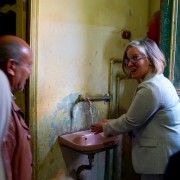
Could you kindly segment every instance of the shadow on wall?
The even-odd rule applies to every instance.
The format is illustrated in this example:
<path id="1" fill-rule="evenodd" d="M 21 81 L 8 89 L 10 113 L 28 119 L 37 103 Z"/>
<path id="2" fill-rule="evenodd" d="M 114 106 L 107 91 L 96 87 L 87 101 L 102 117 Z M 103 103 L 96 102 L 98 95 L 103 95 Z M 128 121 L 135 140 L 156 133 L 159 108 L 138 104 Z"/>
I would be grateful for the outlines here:
<path id="1" fill-rule="evenodd" d="M 43 175 L 39 174 L 38 175 L 38 179 L 49 180 L 62 180 L 64 179 L 71 180 L 71 178 L 66 177 L 66 174 L 65 169 L 66 169 L 64 161 L 62 157 L 61 151 L 60 150 L 58 141 L 56 140 L 53 145 L 51 149 L 48 152 L 48 153 L 41 163 L 40 163 L 38 168 L 38 172 L 43 172 Z M 58 163 L 60 166 L 61 164 L 61 167 L 57 166 L 59 167 L 53 166 Z M 46 166 L 46 168 L 43 167 Z M 47 170 L 44 170 L 45 169 Z"/>

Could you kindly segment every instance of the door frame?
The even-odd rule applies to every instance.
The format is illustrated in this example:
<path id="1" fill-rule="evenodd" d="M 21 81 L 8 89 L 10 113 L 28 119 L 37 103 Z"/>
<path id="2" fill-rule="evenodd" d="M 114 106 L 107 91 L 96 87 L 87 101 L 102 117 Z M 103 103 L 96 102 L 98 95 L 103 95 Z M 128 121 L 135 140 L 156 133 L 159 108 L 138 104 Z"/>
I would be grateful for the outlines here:
<path id="1" fill-rule="evenodd" d="M 38 173 L 37 152 L 37 91 L 38 67 L 38 24 L 39 4 L 39 0 L 29 0 L 28 4 L 29 20 L 29 33 L 28 31 L 29 36 L 29 40 L 30 46 L 32 50 L 33 54 L 33 64 L 32 68 L 33 70 L 29 80 L 29 87 L 28 100 L 29 98 L 28 105 L 28 109 L 29 125 L 31 133 L 32 138 L 31 139 L 31 143 L 33 158 L 33 178 L 31 179 L 35 180 L 38 179 Z"/>

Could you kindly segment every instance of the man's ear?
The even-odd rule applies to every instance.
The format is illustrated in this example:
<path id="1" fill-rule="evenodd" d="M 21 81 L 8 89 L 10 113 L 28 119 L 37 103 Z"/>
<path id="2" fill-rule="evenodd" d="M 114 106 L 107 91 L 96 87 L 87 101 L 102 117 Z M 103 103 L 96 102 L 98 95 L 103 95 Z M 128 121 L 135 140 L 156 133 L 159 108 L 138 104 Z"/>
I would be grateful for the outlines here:
<path id="1" fill-rule="evenodd" d="M 16 65 L 14 60 L 13 59 L 9 59 L 7 62 L 6 66 L 6 70 L 9 75 L 14 76 L 15 75 L 15 71 Z"/>

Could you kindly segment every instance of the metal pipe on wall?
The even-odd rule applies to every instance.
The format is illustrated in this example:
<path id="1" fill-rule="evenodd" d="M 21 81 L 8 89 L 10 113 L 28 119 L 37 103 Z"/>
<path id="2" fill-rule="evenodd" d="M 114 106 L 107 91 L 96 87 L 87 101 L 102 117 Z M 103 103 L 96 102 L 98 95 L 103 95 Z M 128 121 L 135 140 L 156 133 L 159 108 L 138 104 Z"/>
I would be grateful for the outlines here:
<path id="1" fill-rule="evenodd" d="M 109 86 L 109 90 L 111 97 L 110 105 L 109 110 L 109 119 L 113 118 L 117 118 L 119 114 L 119 109 L 120 103 L 119 98 L 120 100 L 120 92 L 119 94 L 120 86 L 120 82 L 121 80 L 126 78 L 126 77 L 123 72 L 121 67 L 116 68 L 118 69 L 115 69 L 115 66 L 120 65 L 122 64 L 122 60 L 114 58 L 112 58 L 110 62 L 110 78 L 109 82 L 110 82 Z M 120 155 L 121 149 L 121 145 L 117 145 L 119 146 L 117 147 L 110 152 L 111 151 L 106 152 L 106 161 L 108 164 L 112 164 L 113 168 L 113 169 L 111 174 L 110 166 L 105 166 L 109 169 L 106 169 L 106 180 L 109 179 L 110 179 L 111 175 L 113 180 L 120 179 L 121 175 L 121 166 L 119 163 L 120 159 L 121 159 Z M 109 161 L 112 160 L 112 162 Z"/>
<path id="2" fill-rule="evenodd" d="M 123 78 L 125 78 L 125 76 L 123 72 L 122 71 L 121 73 L 119 68 L 119 73 L 118 71 L 115 75 L 115 71 L 114 69 L 115 65 L 120 64 L 122 64 L 122 60 L 116 58 L 112 58 L 110 61 L 110 78 L 109 82 L 110 82 L 109 86 L 109 90 L 111 97 L 109 112 L 109 118 L 115 118 L 114 114 L 116 114 L 116 78 L 114 78 L 114 76 L 116 77 L 117 73 Z"/>

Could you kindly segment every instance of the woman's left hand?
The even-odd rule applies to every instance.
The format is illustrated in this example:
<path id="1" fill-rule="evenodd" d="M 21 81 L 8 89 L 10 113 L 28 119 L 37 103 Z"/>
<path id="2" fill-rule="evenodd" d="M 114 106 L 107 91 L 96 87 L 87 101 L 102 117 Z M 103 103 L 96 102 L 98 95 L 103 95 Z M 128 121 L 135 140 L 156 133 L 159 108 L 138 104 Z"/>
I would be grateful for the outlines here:
<path id="1" fill-rule="evenodd" d="M 101 121 L 95 124 L 91 125 L 91 131 L 95 133 L 96 134 L 103 132 L 103 126 L 106 122 L 107 123 L 108 120 L 101 120 Z"/>

